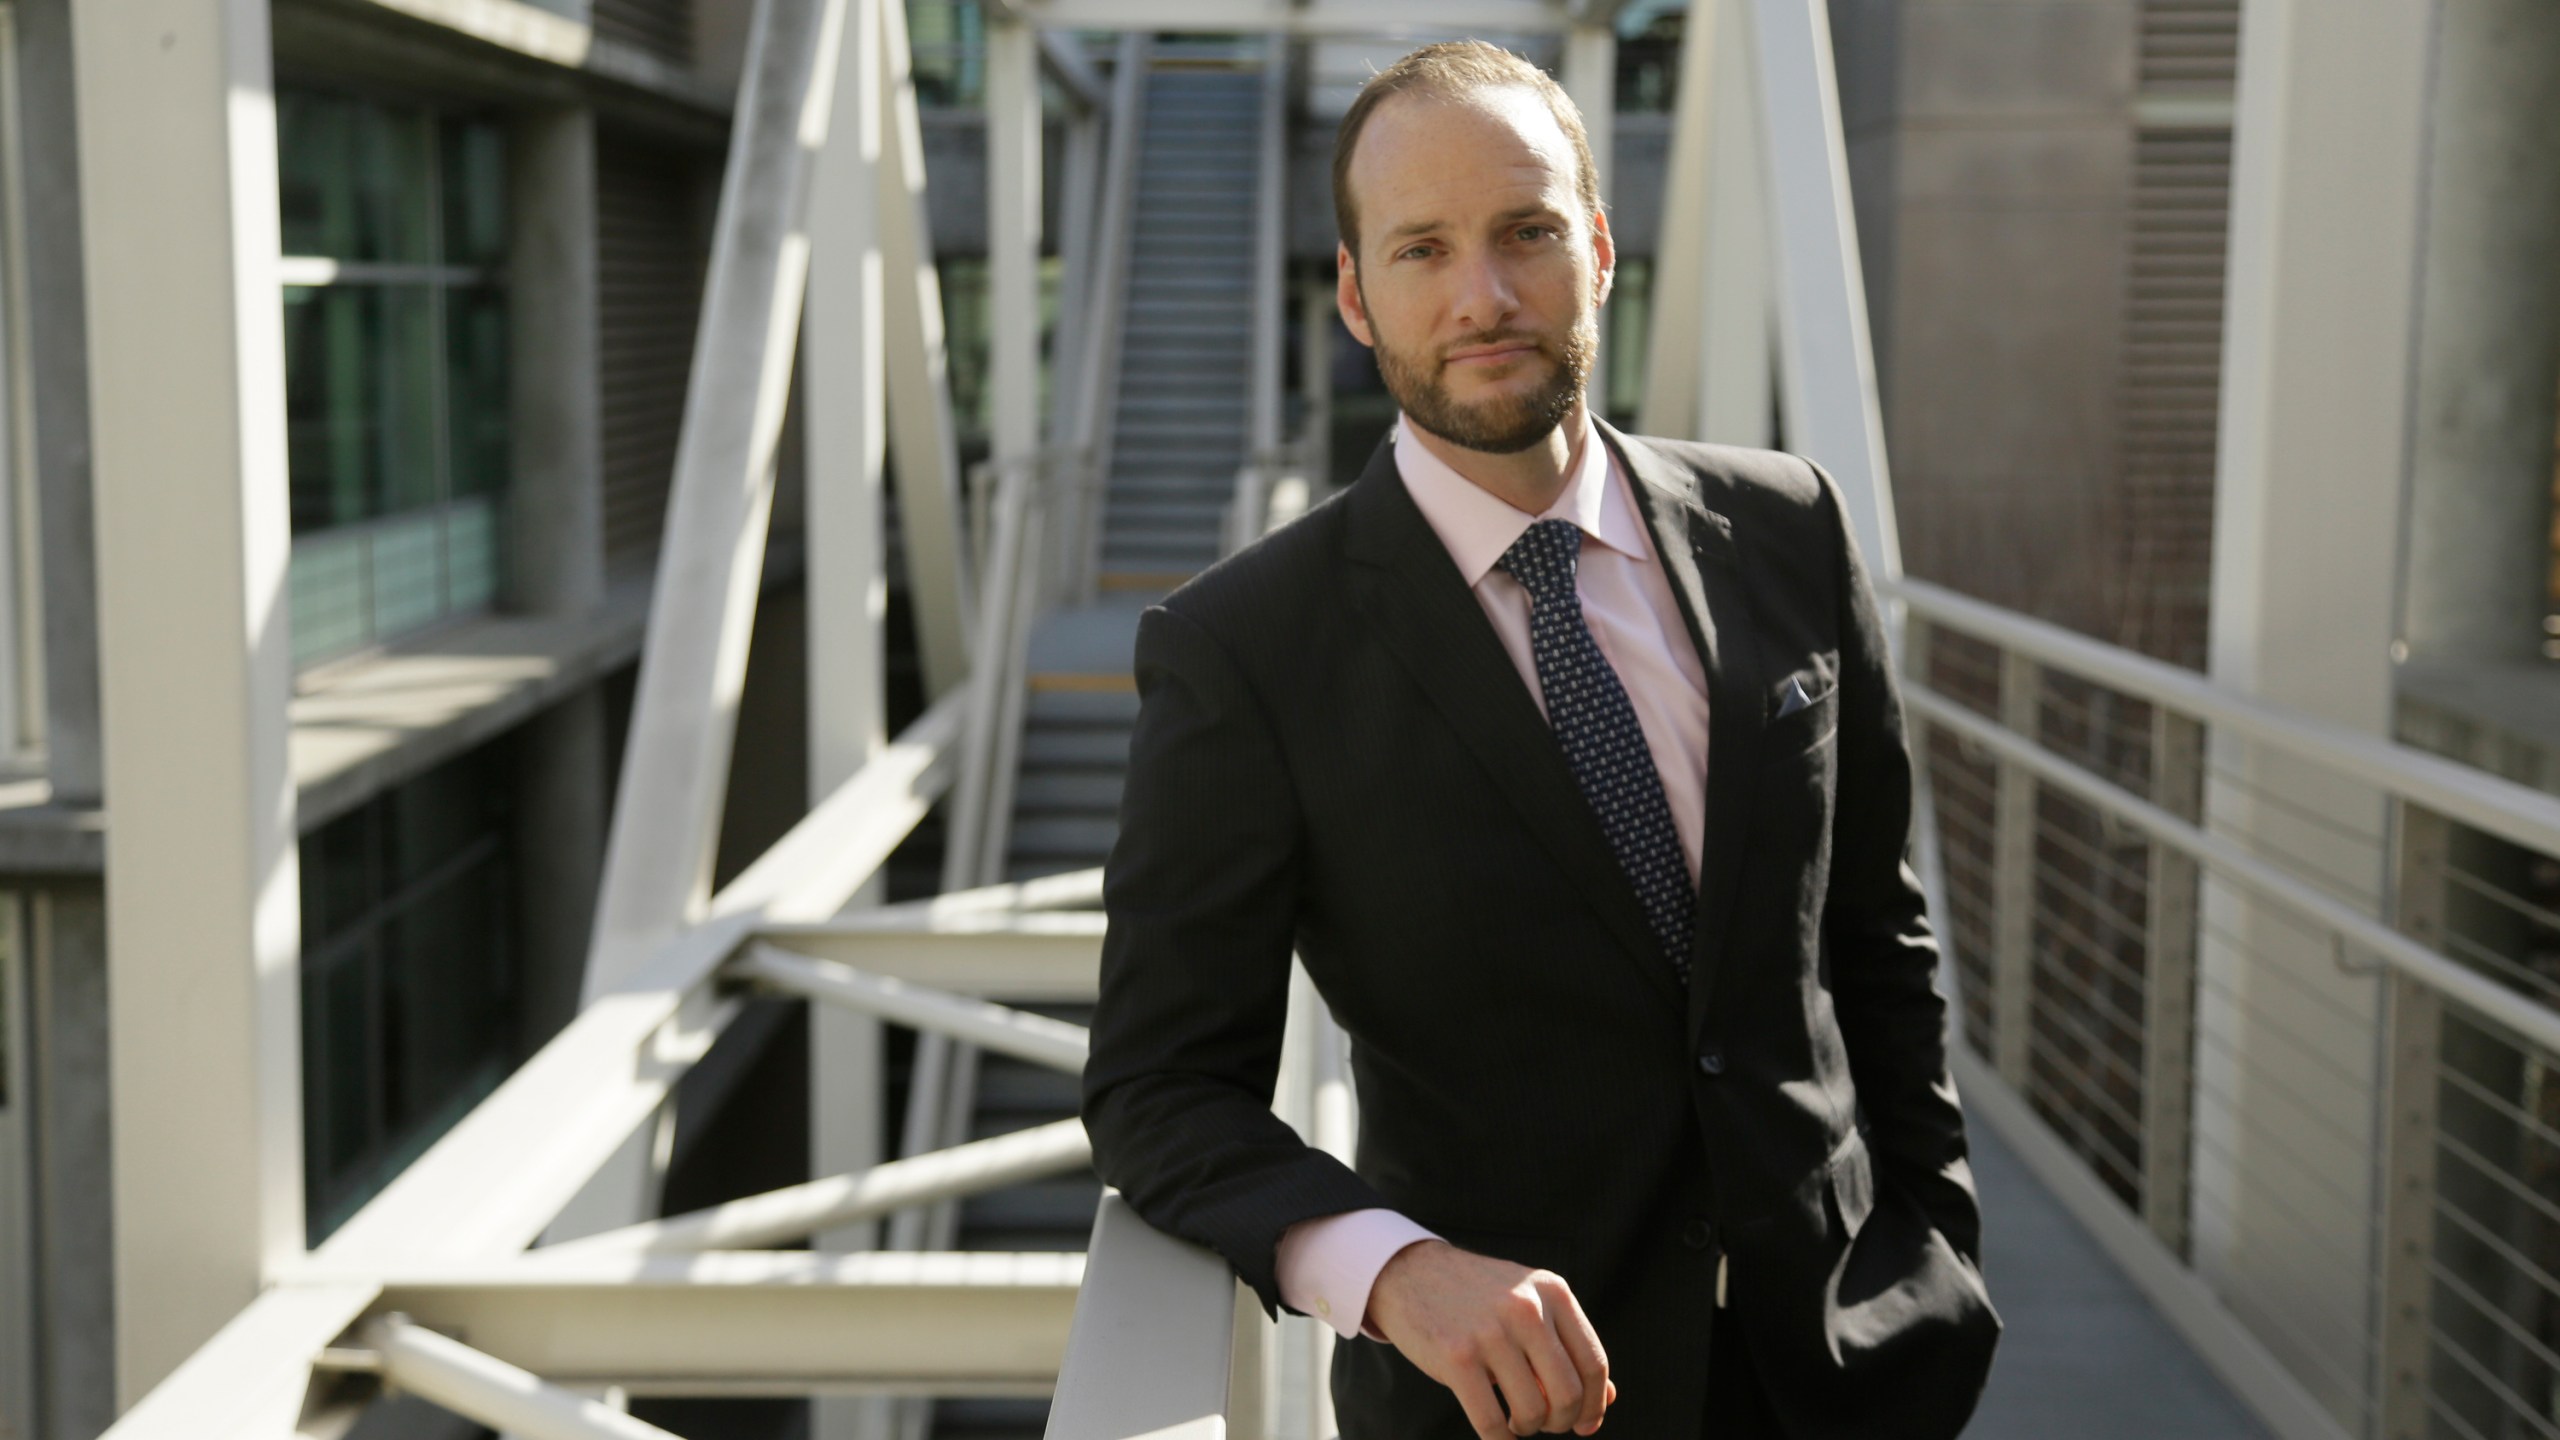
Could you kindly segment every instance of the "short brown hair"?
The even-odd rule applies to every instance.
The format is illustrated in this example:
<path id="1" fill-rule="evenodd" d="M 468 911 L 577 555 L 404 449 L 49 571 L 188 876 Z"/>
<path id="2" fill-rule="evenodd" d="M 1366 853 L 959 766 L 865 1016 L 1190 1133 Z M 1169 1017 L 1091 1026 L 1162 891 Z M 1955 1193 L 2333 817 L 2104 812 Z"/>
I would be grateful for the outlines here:
<path id="1" fill-rule="evenodd" d="M 1516 54 L 1480 40 L 1462 40 L 1431 44 L 1413 51 L 1365 82 L 1340 123 L 1332 166 L 1332 189 L 1339 237 L 1357 262 L 1360 226 L 1348 178 L 1358 140 L 1375 110 L 1388 99 L 1407 93 L 1456 98 L 1491 89 L 1527 88 L 1543 99 L 1571 146 L 1575 160 L 1577 193 L 1587 213 L 1595 214 L 1601 209 L 1596 169 L 1579 109 L 1553 76 Z"/>

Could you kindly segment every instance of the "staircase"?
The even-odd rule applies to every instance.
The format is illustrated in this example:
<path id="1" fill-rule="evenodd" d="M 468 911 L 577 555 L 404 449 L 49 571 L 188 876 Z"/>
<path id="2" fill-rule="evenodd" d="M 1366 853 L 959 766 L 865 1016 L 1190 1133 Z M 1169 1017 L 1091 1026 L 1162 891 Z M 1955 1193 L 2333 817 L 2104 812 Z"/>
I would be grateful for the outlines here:
<path id="1" fill-rule="evenodd" d="M 1236 473 L 1248 457 L 1253 232 L 1261 74 L 1226 62 L 1233 47 L 1160 42 L 1148 81 L 1113 451 L 1102 516 L 1100 597 L 1093 606 L 1052 617 L 1034 638 L 1005 878 L 1016 881 L 1101 866 L 1116 836 L 1119 801 L 1138 703 L 1128 675 L 1137 616 L 1142 607 L 1218 559 Z M 977 1196 L 963 1205 L 958 1243 L 964 1249 L 1082 1251 L 1089 1237 L 1101 1186 L 1089 1173 Z M 998 1056 L 982 1056 L 971 1138 L 1004 1133 L 1074 1115 L 1078 1096 L 1073 1079 Z M 1045 1427 L 1046 1401 L 946 1400 L 934 1407 L 936 1440 L 1031 1440 Z M 1091 1007 L 1034 1007 L 1075 1023 L 1090 1023 Z"/>
<path id="2" fill-rule="evenodd" d="M 1166 590 L 1218 558 L 1221 518 L 1245 454 L 1249 425 L 1249 359 L 1261 76 L 1257 70 L 1207 66 L 1172 44 L 1161 46 L 1147 92 L 1113 453 L 1107 485 L 1100 571 L 1105 589 Z"/>

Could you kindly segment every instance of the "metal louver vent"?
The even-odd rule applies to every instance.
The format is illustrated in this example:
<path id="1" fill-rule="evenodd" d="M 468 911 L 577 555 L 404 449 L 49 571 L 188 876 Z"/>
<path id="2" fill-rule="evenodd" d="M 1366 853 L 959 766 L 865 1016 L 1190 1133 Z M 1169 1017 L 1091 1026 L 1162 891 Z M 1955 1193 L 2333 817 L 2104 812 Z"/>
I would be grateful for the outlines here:
<path id="1" fill-rule="evenodd" d="M 2167 660 L 2200 669 L 2206 654 L 2232 138 L 2230 111 L 2237 74 L 2241 0 L 2139 0 L 2140 71 L 2128 242 L 2125 335 L 2120 371 L 2119 642 Z"/>
<path id="2" fill-rule="evenodd" d="M 2142 0 L 2140 15 L 2140 91 L 2145 94 L 2229 93 L 2235 83 L 2240 15 L 2240 0 Z"/>
<path id="3" fill-rule="evenodd" d="M 2141 130 L 2136 139 L 2121 418 L 2126 596 L 2137 599 L 2143 613 L 2126 615 L 2125 643 L 2165 659 L 2201 669 L 2205 650 L 2232 139 L 2227 128 Z"/>
<path id="4" fill-rule="evenodd" d="M 690 65 L 692 56 L 692 0 L 592 0 L 590 19 L 595 35 L 628 43 L 676 65 Z"/>
<path id="5" fill-rule="evenodd" d="M 608 566 L 619 573 L 645 567 L 653 560 L 660 542 L 684 404 L 707 258 L 702 228 L 697 221 L 694 168 L 685 159 L 601 135 L 597 150 L 598 295 L 604 539 Z"/>

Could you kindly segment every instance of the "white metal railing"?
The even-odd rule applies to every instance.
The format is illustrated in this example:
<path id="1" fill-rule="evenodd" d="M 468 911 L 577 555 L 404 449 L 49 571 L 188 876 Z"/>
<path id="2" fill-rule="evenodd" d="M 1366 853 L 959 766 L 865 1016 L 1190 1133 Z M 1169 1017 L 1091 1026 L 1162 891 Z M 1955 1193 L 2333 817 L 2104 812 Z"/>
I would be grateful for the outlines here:
<path id="1" fill-rule="evenodd" d="M 2405 747 L 2293 716 L 2174 668 L 1927 585 L 1893 586 L 1913 617 L 1906 687 L 1947 873 L 1940 925 L 1959 977 L 1960 1078 L 1972 1107 L 1992 1119 L 2214 1366 L 2281 1436 L 2547 1435 L 2560 1408 L 2560 936 L 2560 799 Z"/>
<path id="2" fill-rule="evenodd" d="M 1066 604 L 1091 599 L 1097 586 L 1102 529 L 1101 478 L 1108 475 L 1116 441 L 1115 420 L 1133 241 L 1138 172 L 1141 161 L 1151 37 L 1141 31 L 1125 34 L 1117 47 L 1102 188 L 1093 217 L 1096 271 L 1085 291 L 1081 312 L 1086 317 L 1075 370 L 1060 379 L 1076 387 L 1063 444 L 1087 456 L 1093 485 L 1073 492 L 1053 529 L 1059 563 L 1054 567 L 1057 593 Z"/>

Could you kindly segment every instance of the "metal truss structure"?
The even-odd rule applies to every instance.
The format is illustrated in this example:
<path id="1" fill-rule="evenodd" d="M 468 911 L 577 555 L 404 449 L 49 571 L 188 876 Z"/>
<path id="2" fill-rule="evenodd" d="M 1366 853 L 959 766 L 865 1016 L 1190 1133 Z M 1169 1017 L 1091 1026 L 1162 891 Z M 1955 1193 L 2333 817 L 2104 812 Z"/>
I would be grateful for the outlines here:
<path id="1" fill-rule="evenodd" d="M 1128 224 L 1141 34 L 1109 86 L 1045 31 L 1174 28 L 1288 35 L 1557 34 L 1596 136 L 1610 128 L 1615 5 L 1587 0 L 995 0 L 990 41 L 991 274 L 999 291 L 993 372 L 1003 415 L 983 545 L 963 536 L 901 6 L 881 0 L 760 0 L 749 44 L 582 1014 L 319 1249 L 271 1266 L 265 1291 L 116 1424 L 115 1440 L 255 1440 L 340 1434 L 387 1386 L 536 1440 L 660 1435 L 598 1394 L 1058 1393 L 1052 1434 L 1076 1437 L 1262 1432 L 1330 1433 L 1320 1377 L 1329 1336 L 1262 1326 L 1223 1267 L 1106 1202 L 1091 1257 L 896 1249 L 863 1253 L 769 1249 L 1088 1163 L 1073 1121 L 975 1143 L 931 1144 L 939 1100 L 896 1159 L 684 1216 L 650 1218 L 650 1142 L 676 1083 L 754 994 L 784 994 L 929 1037 L 920 1078 L 977 1047 L 1072 1073 L 1084 1062 L 1084 1032 L 1005 1004 L 1090 999 L 1099 961 L 1098 876 L 992 886 L 1021 699 L 1022 637 L 1041 606 L 1089 581 L 1089 488 L 1104 434 Z M 1696 377 L 1710 336 L 1779 337 L 1790 433 L 1844 480 L 1872 555 L 1894 555 L 1820 0 L 1699 0 L 1689 32 L 1694 76 L 1721 50 L 1753 53 L 1777 104 L 1747 186 L 1716 170 L 1713 86 L 1683 92 L 1672 166 L 1731 196 L 1769 192 L 1776 243 L 1745 236 L 1758 270 L 1676 228 L 1664 241 L 1699 322 L 1658 338 L 1656 364 Z M 820 732 L 822 798 L 789 834 L 715 894 L 708 881 L 753 611 L 784 403 L 796 354 L 832 398 L 822 442 L 848 463 L 812 473 L 812 630 L 855 660 L 813 661 L 813 689 L 839 710 Z M 1090 371 L 1040 435 L 1032 281 L 1040 210 L 1038 71 L 1044 63 L 1092 120 L 1069 157 L 1093 184 L 1063 244 L 1074 274 L 1065 345 Z M 932 706 L 894 739 L 859 739 L 876 720 L 839 672 L 879 643 L 870 601 L 880 449 L 897 445 L 904 537 Z M 1354 1123 L 1339 1036 L 1300 979 L 1280 1105 L 1321 1144 L 1348 1154 Z M 937 802 L 954 813 L 946 895 L 918 906 L 861 905 L 888 854 Z M 1237 539 L 1306 501 L 1278 448 L 1276 402 L 1261 396 Z M 1257 344 L 1276 360 L 1283 319 L 1274 242 L 1255 307 Z M 1267 135 L 1262 207 L 1276 240 L 1280 146 Z M 1148 1384 L 1124 1384 L 1130 1345 L 1146 1346 Z"/>

